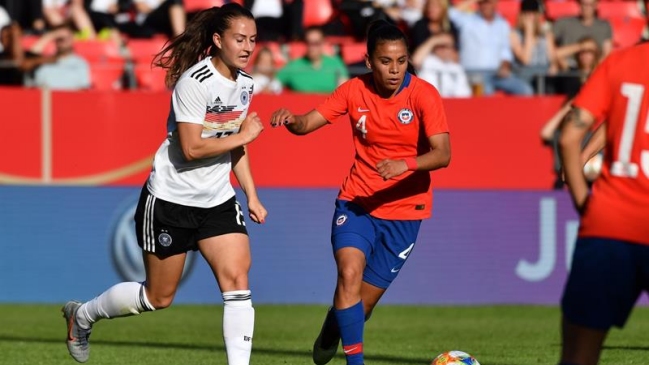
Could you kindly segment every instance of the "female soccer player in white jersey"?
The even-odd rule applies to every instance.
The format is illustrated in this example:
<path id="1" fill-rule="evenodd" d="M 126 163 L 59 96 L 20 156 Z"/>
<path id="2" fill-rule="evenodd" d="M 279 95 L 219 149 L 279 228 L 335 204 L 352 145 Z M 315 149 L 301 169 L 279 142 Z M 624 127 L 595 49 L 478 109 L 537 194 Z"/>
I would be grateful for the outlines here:
<path id="1" fill-rule="evenodd" d="M 89 337 L 93 326 L 99 319 L 122 317 L 165 308 L 171 305 L 179 283 L 188 250 L 199 250 L 214 272 L 224 300 L 223 335 L 229 365 L 249 365 L 254 324 L 254 314 L 248 282 L 248 273 L 251 263 L 249 243 L 242 210 L 236 199 L 229 177 L 231 169 L 247 197 L 249 215 L 254 222 L 263 223 L 267 213 L 257 196 L 250 169 L 246 145 L 256 139 L 264 127 L 255 112 L 247 114 L 254 88 L 252 78 L 240 70 L 247 65 L 255 45 L 256 25 L 252 13 L 236 4 L 228 4 L 222 7 L 205 10 L 195 16 L 182 34 L 171 40 L 157 56 L 155 64 L 167 69 L 167 83 L 173 90 L 170 113 L 167 122 L 168 134 L 156 153 L 151 172 L 141 194 L 135 217 L 138 242 L 142 249 L 146 273 L 146 282 L 124 282 L 116 285 L 86 303 L 70 301 L 62 308 L 68 327 L 67 349 L 77 362 L 87 362 L 89 355 Z"/>

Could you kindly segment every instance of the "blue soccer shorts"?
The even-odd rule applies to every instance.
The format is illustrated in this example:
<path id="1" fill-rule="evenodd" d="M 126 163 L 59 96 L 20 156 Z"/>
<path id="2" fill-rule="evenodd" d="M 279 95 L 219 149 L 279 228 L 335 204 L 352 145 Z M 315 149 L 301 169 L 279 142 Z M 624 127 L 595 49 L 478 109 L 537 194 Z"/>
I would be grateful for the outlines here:
<path id="1" fill-rule="evenodd" d="M 363 281 L 380 288 L 387 289 L 391 283 L 397 276 L 414 247 L 422 220 L 389 220 L 372 217 L 360 206 L 345 200 L 336 200 L 332 226 L 331 240 L 334 252 L 344 247 L 355 247 L 362 251 L 366 258 L 366 266 L 363 276 Z"/>
<path id="2" fill-rule="evenodd" d="M 561 304 L 564 317 L 571 323 L 594 329 L 608 331 L 612 326 L 623 327 L 642 291 L 649 289 L 649 246 L 611 239 L 593 238 L 579 238 L 576 243 L 571 269 L 563 293 Z"/>

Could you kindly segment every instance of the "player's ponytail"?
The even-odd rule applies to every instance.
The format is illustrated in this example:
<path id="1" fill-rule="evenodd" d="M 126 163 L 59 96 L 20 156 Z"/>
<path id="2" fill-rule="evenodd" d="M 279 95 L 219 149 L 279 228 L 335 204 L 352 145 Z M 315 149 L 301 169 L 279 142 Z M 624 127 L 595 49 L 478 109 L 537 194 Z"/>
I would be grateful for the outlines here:
<path id="1" fill-rule="evenodd" d="M 184 32 L 168 41 L 163 48 L 154 58 L 153 65 L 167 70 L 165 82 L 168 87 L 173 87 L 181 75 L 195 63 L 208 56 L 215 56 L 219 49 L 213 44 L 213 36 L 216 32 L 222 36 L 230 25 L 232 20 L 239 17 L 244 17 L 254 20 L 252 13 L 237 3 L 229 3 L 221 7 L 214 7 L 203 10 L 196 14 L 187 25 Z"/>
<path id="2" fill-rule="evenodd" d="M 376 49 L 378 44 L 387 41 L 395 41 L 402 40 L 408 49 L 408 40 L 405 34 L 395 25 L 385 20 L 382 19 L 371 22 L 367 29 L 367 50 L 368 56 L 372 56 Z M 414 67 L 409 61 L 407 70 L 412 74 L 416 74 Z"/>

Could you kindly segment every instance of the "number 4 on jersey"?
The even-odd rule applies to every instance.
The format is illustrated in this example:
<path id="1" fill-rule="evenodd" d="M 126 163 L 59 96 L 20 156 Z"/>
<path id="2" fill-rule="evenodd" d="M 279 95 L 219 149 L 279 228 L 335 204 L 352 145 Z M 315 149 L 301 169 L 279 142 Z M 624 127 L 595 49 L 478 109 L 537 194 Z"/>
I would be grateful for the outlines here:
<path id="1" fill-rule="evenodd" d="M 622 133 L 616 159 L 612 164 L 611 169 L 611 174 L 615 176 L 622 177 L 636 178 L 638 174 L 638 164 L 631 161 L 631 154 L 636 134 L 636 129 L 645 88 L 642 84 L 622 83 L 621 92 L 628 100 Z M 644 174 L 649 178 L 649 151 L 643 150 L 641 153 L 640 163 Z M 644 132 L 649 134 L 649 113 L 644 126 Z"/>
<path id="2" fill-rule="evenodd" d="M 356 124 L 356 129 L 361 132 L 363 138 L 366 138 L 367 133 L 366 124 L 366 115 L 363 115 L 358 121 Z"/>

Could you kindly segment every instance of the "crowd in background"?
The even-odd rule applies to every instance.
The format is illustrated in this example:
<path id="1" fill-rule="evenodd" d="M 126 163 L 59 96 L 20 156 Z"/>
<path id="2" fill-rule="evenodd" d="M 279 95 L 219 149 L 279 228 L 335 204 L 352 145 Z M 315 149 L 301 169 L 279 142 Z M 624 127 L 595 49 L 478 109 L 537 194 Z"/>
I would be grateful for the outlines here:
<path id="1" fill-rule="evenodd" d="M 647 38 L 646 3 L 642 0 L 456 0 L 375 0 L 236 0 L 255 14 L 258 25 L 258 45 L 248 72 L 254 73 L 258 85 L 256 92 L 287 92 L 328 93 L 350 77 L 367 71 L 364 61 L 364 38 L 367 25 L 375 19 L 386 19 L 400 26 L 410 39 L 411 60 L 419 76 L 435 85 L 444 97 L 462 97 L 509 94 L 513 95 L 554 94 L 574 95 L 595 66 L 613 49 L 628 46 Z M 120 88 L 164 88 L 162 72 L 151 70 L 150 62 L 154 53 L 167 39 L 183 32 L 187 20 L 207 6 L 223 4 L 222 0 L 0 0 L 0 64 L 0 84 L 50 87 L 55 89 Z"/>

